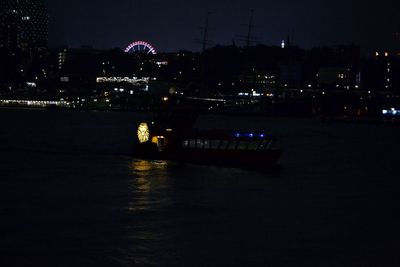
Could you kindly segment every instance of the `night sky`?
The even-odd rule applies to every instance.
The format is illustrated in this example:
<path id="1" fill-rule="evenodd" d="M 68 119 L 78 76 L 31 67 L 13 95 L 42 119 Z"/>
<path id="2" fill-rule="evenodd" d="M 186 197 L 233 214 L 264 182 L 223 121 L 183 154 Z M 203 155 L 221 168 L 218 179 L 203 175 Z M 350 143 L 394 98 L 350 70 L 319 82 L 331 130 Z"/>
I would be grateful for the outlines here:
<path id="1" fill-rule="evenodd" d="M 245 35 L 247 30 L 243 25 L 248 23 L 251 9 L 254 9 L 254 34 L 262 43 L 270 45 L 279 45 L 281 40 L 286 38 L 288 32 L 293 30 L 295 44 L 305 48 L 324 45 L 351 44 L 360 44 L 365 51 L 388 48 L 392 49 L 400 46 L 400 41 L 396 45 L 395 32 L 400 28 L 400 0 L 367 1 L 357 0 L 317 1 L 279 0 L 248 0 L 244 1 L 234 0 L 205 0 L 201 1 L 187 0 L 106 0 L 47 0 L 50 18 L 50 46 L 67 45 L 74 47 L 89 45 L 103 49 L 118 47 L 124 47 L 132 41 L 141 39 L 149 41 L 160 51 L 176 51 L 181 49 L 200 50 L 201 46 L 194 41 L 202 38 L 201 28 L 204 24 L 207 11 L 211 11 L 209 40 L 214 44 L 231 44 L 236 35 Z"/>

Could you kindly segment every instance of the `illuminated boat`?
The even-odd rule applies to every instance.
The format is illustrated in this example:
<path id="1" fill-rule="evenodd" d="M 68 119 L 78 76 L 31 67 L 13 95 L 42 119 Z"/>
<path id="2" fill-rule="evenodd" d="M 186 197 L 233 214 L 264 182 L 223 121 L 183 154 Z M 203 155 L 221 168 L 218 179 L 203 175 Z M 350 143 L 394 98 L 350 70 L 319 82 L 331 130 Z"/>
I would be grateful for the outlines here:
<path id="1" fill-rule="evenodd" d="M 170 128 L 160 127 L 152 123 L 141 123 L 138 128 L 137 133 L 137 140 L 132 151 L 135 157 L 144 159 L 161 160 L 198 164 L 228 166 L 242 168 L 264 168 L 276 164 L 282 154 L 282 150 L 277 139 L 271 135 L 264 132 L 245 132 L 222 130 L 201 130 L 190 128 Z"/>

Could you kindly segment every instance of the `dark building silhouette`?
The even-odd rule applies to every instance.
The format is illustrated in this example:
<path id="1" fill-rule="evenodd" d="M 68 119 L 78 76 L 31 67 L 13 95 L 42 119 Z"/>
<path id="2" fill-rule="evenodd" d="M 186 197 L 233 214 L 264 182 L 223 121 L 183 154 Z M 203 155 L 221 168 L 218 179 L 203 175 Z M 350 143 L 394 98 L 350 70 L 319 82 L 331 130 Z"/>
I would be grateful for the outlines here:
<path id="1" fill-rule="evenodd" d="M 395 54 L 391 54 L 388 52 L 376 52 L 375 56 L 368 58 L 364 60 L 362 77 L 363 75 L 363 87 L 369 90 L 376 91 L 385 91 L 400 92 L 400 57 Z"/>
<path id="2" fill-rule="evenodd" d="M 48 16 L 46 7 L 43 0 L 2 0 L 0 3 L 0 47 L 12 49 L 18 48 L 25 49 L 46 47 L 48 38 Z"/>

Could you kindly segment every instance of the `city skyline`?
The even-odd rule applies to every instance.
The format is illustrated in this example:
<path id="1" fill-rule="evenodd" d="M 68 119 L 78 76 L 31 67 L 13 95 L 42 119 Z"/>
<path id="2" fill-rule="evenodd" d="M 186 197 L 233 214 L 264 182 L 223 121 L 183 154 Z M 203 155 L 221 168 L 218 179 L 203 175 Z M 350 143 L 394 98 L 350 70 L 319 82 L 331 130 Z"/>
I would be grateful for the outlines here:
<path id="1" fill-rule="evenodd" d="M 228 45 L 234 41 L 239 45 L 245 44 L 238 40 L 238 35 L 246 35 L 250 12 L 254 9 L 254 21 L 255 27 L 252 35 L 257 38 L 259 43 L 279 46 L 282 39 L 286 39 L 288 33 L 292 34 L 296 45 L 306 48 L 325 45 L 352 44 L 360 45 L 365 51 L 371 51 L 385 49 L 398 50 L 400 43 L 396 32 L 399 28 L 400 21 L 397 22 L 400 5 L 397 1 L 389 0 L 374 2 L 353 1 L 349 2 L 342 0 L 320 3 L 309 1 L 298 3 L 289 0 L 267 3 L 257 0 L 243 2 L 235 0 L 214 2 L 206 0 L 202 2 L 178 1 L 161 2 L 152 0 L 146 2 L 122 0 L 115 2 L 99 1 L 95 2 L 71 0 L 67 2 L 56 0 L 47 2 L 50 20 L 49 43 L 51 47 L 66 45 L 73 47 L 89 45 L 102 49 L 119 47 L 124 49 L 131 41 L 144 39 L 151 43 L 161 52 L 177 51 L 182 49 L 200 51 L 202 46 L 195 41 L 202 38 L 202 30 L 207 12 L 211 12 L 209 35 L 212 44 Z"/>
<path id="2" fill-rule="evenodd" d="M 48 43 L 48 14 L 46 6 L 43 0 L 37 0 L 33 1 L 25 0 L 17 1 L 19 0 L 8 0 L 0 2 L 0 46 L 4 46 L 10 48 L 46 47 Z"/>

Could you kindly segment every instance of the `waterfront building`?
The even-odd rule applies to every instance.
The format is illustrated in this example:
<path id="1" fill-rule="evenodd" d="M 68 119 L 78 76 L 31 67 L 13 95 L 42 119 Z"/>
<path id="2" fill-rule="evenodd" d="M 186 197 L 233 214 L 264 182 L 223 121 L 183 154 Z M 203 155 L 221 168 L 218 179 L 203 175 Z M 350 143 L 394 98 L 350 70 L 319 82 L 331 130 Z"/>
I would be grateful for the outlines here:
<path id="1" fill-rule="evenodd" d="M 318 81 L 321 86 L 338 87 L 342 88 L 348 86 L 351 84 L 351 71 L 349 68 L 337 67 L 321 67 L 323 68 L 319 68 L 318 75 Z"/>
<path id="2" fill-rule="evenodd" d="M 373 56 L 365 60 L 363 68 L 363 81 L 368 90 L 377 91 L 385 91 L 400 92 L 400 58 L 395 54 L 388 51 L 376 51 Z"/>

